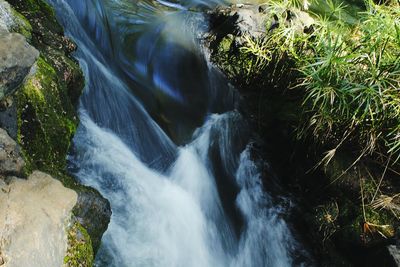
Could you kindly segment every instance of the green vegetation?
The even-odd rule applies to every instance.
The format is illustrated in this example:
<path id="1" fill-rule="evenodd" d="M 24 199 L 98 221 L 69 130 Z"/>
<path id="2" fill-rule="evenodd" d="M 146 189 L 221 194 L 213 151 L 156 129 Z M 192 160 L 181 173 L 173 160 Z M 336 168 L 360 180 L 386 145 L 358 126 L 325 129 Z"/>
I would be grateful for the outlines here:
<path id="1" fill-rule="evenodd" d="M 299 68 L 303 75 L 299 86 L 305 89 L 305 96 L 304 104 L 309 115 L 306 124 L 305 131 L 311 130 L 315 136 L 323 142 L 337 140 L 338 147 L 346 139 L 351 139 L 359 144 L 363 153 L 374 153 L 378 147 L 384 148 L 389 155 L 393 154 L 393 158 L 396 162 L 400 155 L 399 129 L 400 121 L 400 98 L 398 91 L 400 84 L 400 10 L 399 4 L 393 4 L 389 6 L 378 5 L 368 2 L 367 11 L 360 13 L 360 23 L 350 26 L 340 21 L 330 21 L 324 18 L 319 18 L 312 41 L 309 45 L 309 56 L 304 57 L 298 62 Z M 336 14 L 340 18 L 340 9 L 336 9 Z"/>
<path id="2" fill-rule="evenodd" d="M 78 186 L 73 178 L 66 174 L 66 156 L 70 147 L 70 143 L 78 123 L 75 110 L 75 106 L 84 85 L 83 75 L 77 63 L 68 56 L 76 47 L 71 41 L 64 37 L 61 26 L 57 23 L 54 11 L 49 4 L 42 0 L 31 0 L 27 1 L 15 0 L 10 0 L 11 5 L 16 9 L 15 13 L 21 22 L 21 29 L 14 29 L 28 37 L 31 44 L 40 51 L 40 57 L 36 63 L 34 75 L 30 77 L 18 91 L 16 95 L 18 126 L 18 141 L 22 149 L 22 153 L 26 162 L 26 170 L 27 174 L 36 169 L 46 172 L 61 180 L 65 186 L 78 190 Z"/>
<path id="3" fill-rule="evenodd" d="M 30 44 L 40 51 L 40 56 L 34 67 L 34 72 L 24 83 L 14 96 L 18 126 L 17 140 L 26 163 L 25 172 L 27 176 L 34 170 L 40 170 L 49 174 L 61 181 L 63 185 L 76 191 L 79 196 L 79 200 L 73 211 L 73 225 L 68 229 L 69 237 L 68 255 L 65 259 L 66 266 L 93 266 L 94 249 L 99 247 L 101 237 L 109 223 L 110 209 L 108 202 L 94 189 L 81 185 L 66 172 L 66 160 L 72 139 L 78 124 L 78 119 L 76 115 L 76 107 L 84 85 L 84 79 L 82 71 L 76 61 L 72 58 L 71 53 L 76 49 L 76 45 L 68 38 L 64 36 L 62 27 L 58 24 L 52 7 L 43 0 L 7 0 L 13 7 L 18 20 L 18 24 L 14 31 L 24 34 L 27 38 Z M 96 218 L 95 223 L 92 218 Z"/>
<path id="4" fill-rule="evenodd" d="M 275 69 L 277 62 L 290 60 L 291 64 L 287 71 L 296 72 L 296 79 L 291 79 L 289 87 L 301 90 L 304 95 L 302 122 L 298 129 L 298 137 L 312 136 L 322 144 L 328 143 L 337 145 L 327 155 L 325 164 L 332 157 L 336 149 L 348 140 L 358 145 L 362 154 L 371 154 L 384 151 L 394 164 L 400 157 L 400 96 L 398 92 L 400 85 L 400 5 L 397 1 L 386 5 L 379 5 L 369 1 L 365 3 L 365 10 L 357 13 L 357 17 L 350 16 L 345 5 L 326 0 L 325 4 L 331 10 L 316 14 L 310 13 L 314 19 L 313 25 L 303 31 L 296 19 L 288 21 L 287 15 L 280 18 L 280 26 L 263 40 L 256 40 L 246 37 L 246 46 L 241 48 L 244 55 L 252 59 L 242 61 L 249 65 L 245 68 L 247 76 L 265 73 L 266 68 Z M 286 14 L 284 10 L 293 9 L 290 1 L 277 1 L 270 5 L 271 13 Z M 277 76 L 287 76 L 281 71 L 271 77 L 270 83 L 276 83 Z"/>
<path id="5" fill-rule="evenodd" d="M 17 0 L 12 0 L 8 1 L 13 5 L 17 5 L 22 6 L 25 11 L 23 15 L 29 14 L 27 15 L 34 15 L 38 13 L 40 13 L 44 15 L 49 19 L 54 20 L 52 21 L 56 22 L 55 15 L 55 13 L 53 9 L 46 1 L 40 0 L 23 0 L 25 1 Z"/>
<path id="6" fill-rule="evenodd" d="M 347 248 L 362 250 L 368 246 L 394 236 L 400 221 L 400 197 L 398 183 L 400 165 L 400 2 L 363 0 L 344 1 L 338 0 L 311 1 L 307 7 L 302 0 L 272 0 L 262 4 L 266 19 L 265 23 L 266 33 L 262 38 L 254 38 L 250 35 L 236 36 L 234 32 L 224 36 L 213 51 L 212 58 L 239 87 L 250 100 L 250 110 L 257 114 L 257 126 L 262 135 L 273 140 L 282 139 L 274 150 L 274 157 L 281 153 L 278 164 L 284 161 L 282 169 L 292 187 L 306 202 L 303 216 L 312 229 L 312 241 L 323 259 L 333 266 L 338 250 L 347 258 L 355 257 L 347 254 Z"/>
<path id="7" fill-rule="evenodd" d="M 27 40 L 31 40 L 32 34 L 31 36 L 32 28 L 32 27 L 27 19 L 22 15 L 18 12 L 11 8 L 11 10 L 16 21 L 15 29 L 13 29 L 11 30 L 21 34 L 24 35 Z"/>
<path id="8" fill-rule="evenodd" d="M 68 236 L 68 247 L 67 254 L 64 259 L 65 266 L 72 267 L 89 267 L 93 266 L 94 259 L 93 257 L 94 253 L 93 252 L 91 240 L 89 235 L 87 232 L 78 221 L 75 221 L 69 229 Z"/>
<path id="9" fill-rule="evenodd" d="M 78 122 L 74 110 L 73 106 L 70 102 L 67 93 L 67 88 L 63 84 L 59 82 L 56 72 L 51 65 L 45 61 L 44 57 L 40 57 L 37 63 L 37 67 L 35 75 L 30 78 L 17 93 L 18 103 L 18 140 L 23 149 L 23 153 L 25 157 L 28 172 L 34 169 L 39 169 L 61 178 L 65 177 L 66 155 L 68 151 L 71 139 L 75 131 Z M 65 185 L 69 181 L 63 181 Z"/>

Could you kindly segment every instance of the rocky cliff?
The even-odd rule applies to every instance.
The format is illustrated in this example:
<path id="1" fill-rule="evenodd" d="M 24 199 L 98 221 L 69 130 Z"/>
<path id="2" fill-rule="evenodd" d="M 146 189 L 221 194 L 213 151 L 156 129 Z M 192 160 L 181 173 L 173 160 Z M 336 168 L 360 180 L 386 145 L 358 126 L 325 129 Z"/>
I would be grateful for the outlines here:
<path id="1" fill-rule="evenodd" d="M 20 1 L 16 0 L 5 1 L 0 0 L 0 129 L 0 217 L 0 265 L 11 266 L 91 266 L 102 236 L 107 227 L 111 213 L 109 204 L 96 190 L 81 185 L 66 172 L 66 159 L 71 140 L 78 124 L 76 112 L 77 101 L 84 86 L 84 80 L 82 72 L 71 54 L 76 48 L 75 44 L 63 34 L 63 30 L 57 22 L 54 12 L 48 4 L 41 0 Z"/>

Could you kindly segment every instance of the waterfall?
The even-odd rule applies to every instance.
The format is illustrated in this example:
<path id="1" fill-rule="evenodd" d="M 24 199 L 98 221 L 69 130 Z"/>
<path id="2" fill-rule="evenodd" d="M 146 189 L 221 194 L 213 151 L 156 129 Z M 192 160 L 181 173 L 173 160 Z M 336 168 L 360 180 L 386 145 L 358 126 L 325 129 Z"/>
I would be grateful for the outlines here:
<path id="1" fill-rule="evenodd" d="M 286 210 L 269 195 L 263 184 L 261 163 L 251 158 L 252 141 L 249 127 L 236 108 L 238 101 L 237 93 L 219 73 L 212 69 L 199 48 L 197 36 L 208 27 L 201 13 L 188 11 L 191 6 L 212 7 L 216 2 L 196 1 L 168 2 L 113 0 L 49 0 L 56 10 L 60 22 L 68 35 L 77 43 L 79 48 L 75 55 L 85 73 L 86 85 L 79 106 L 80 125 L 73 141 L 74 149 L 69 157 L 70 167 L 76 177 L 83 183 L 95 188 L 110 201 L 113 214 L 96 259 L 96 266 L 224 267 L 301 266 L 308 265 L 296 257 L 305 253 L 282 216 Z"/>

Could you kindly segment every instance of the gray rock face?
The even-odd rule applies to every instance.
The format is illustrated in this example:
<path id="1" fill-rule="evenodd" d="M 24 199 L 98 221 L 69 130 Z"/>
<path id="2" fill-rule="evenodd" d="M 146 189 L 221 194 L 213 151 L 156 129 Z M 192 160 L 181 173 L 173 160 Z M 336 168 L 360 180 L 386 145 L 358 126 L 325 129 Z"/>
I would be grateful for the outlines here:
<path id="1" fill-rule="evenodd" d="M 11 175 L 22 175 L 22 170 L 24 166 L 24 160 L 20 157 L 19 153 L 19 149 L 15 141 L 12 139 L 10 137 L 4 129 L 0 129 L 0 176 L 5 177 Z"/>
<path id="2" fill-rule="evenodd" d="M 12 94 L 23 82 L 25 78 L 29 73 L 32 67 L 39 55 L 38 51 L 27 43 L 25 37 L 16 33 L 4 33 L 0 35 L 0 100 L 6 96 Z"/>

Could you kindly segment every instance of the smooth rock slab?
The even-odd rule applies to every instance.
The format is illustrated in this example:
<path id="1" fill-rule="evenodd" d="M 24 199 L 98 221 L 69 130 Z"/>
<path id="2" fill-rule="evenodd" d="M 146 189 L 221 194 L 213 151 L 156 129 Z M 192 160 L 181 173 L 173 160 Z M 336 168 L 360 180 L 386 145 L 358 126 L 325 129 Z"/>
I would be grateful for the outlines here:
<path id="1" fill-rule="evenodd" d="M 0 261 L 5 262 L 0 266 L 11 267 L 62 267 L 67 248 L 67 236 L 66 227 L 71 215 L 71 211 L 77 200 L 77 194 L 72 190 L 64 187 L 61 182 L 42 172 L 36 171 L 29 176 L 27 180 L 17 178 L 13 178 L 9 184 L 0 189 Z"/>
<path id="2" fill-rule="evenodd" d="M 39 56 L 39 52 L 33 47 L 29 45 L 23 35 L 16 33 L 8 33 L 4 34 L 0 34 L 0 100 L 6 96 L 11 94 L 21 85 Z"/>

